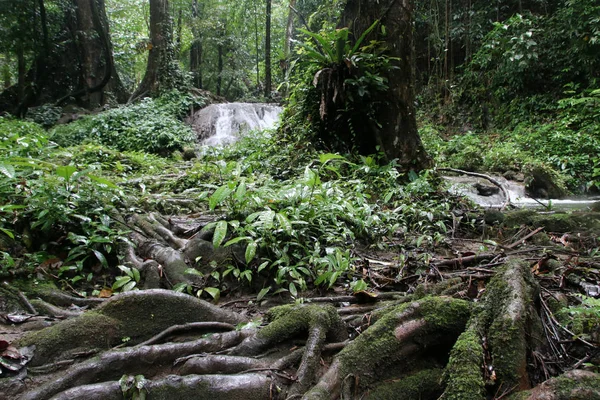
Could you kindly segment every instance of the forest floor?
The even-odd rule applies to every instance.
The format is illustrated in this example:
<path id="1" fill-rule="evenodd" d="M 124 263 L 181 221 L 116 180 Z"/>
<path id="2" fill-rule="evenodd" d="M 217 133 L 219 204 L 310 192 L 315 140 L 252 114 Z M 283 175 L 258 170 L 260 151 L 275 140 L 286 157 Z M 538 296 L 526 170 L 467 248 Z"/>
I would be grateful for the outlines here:
<path id="1" fill-rule="evenodd" d="M 600 290 L 600 261 L 590 251 L 598 247 L 597 235 L 600 218 L 596 213 L 543 214 L 527 211 L 495 212 L 486 212 L 477 230 L 458 230 L 448 237 L 426 263 L 399 262 L 399 253 L 368 248 L 356 249 L 357 269 L 373 290 L 351 293 L 342 284 L 329 291 L 308 291 L 295 300 L 285 293 L 256 302 L 256 294 L 238 290 L 218 301 L 218 308 L 193 297 L 156 289 L 120 294 L 108 299 L 81 299 L 72 293 L 41 289 L 23 293 L 7 282 L 3 287 L 3 310 L 14 309 L 1 315 L 3 375 L 8 376 L 0 382 L 4 398 L 40 399 L 97 398 L 187 398 L 192 392 L 215 398 L 363 398 L 364 394 L 371 398 L 504 398 L 515 391 L 522 398 L 600 398 L 600 379 L 593 373 L 600 364 L 598 313 L 594 299 Z M 557 375 L 569 383 L 552 380 L 534 390 L 525 391 Z M 180 216 L 179 221 L 200 219 L 196 216 Z M 419 259 L 418 249 L 410 256 Z"/>

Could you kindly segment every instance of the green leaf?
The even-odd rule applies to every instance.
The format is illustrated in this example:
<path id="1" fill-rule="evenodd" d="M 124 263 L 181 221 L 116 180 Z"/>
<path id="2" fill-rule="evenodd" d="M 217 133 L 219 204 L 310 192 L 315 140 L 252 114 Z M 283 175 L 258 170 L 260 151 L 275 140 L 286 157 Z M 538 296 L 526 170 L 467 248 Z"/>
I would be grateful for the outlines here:
<path id="1" fill-rule="evenodd" d="M 267 261 L 264 262 L 258 267 L 257 272 L 260 272 L 261 271 L 268 266 L 269 262 Z"/>
<path id="2" fill-rule="evenodd" d="M 2 232 L 8 236 L 9 238 L 14 239 L 14 233 L 8 229 L 0 228 L 0 232 Z"/>
<path id="3" fill-rule="evenodd" d="M 288 288 L 290 293 L 293 297 L 297 297 L 297 290 L 293 282 L 289 284 L 289 288 Z"/>
<path id="4" fill-rule="evenodd" d="M 122 291 L 124 292 L 131 291 L 136 286 L 137 282 L 133 280 L 131 280 L 123 286 Z"/>
<path id="5" fill-rule="evenodd" d="M 232 193 L 232 189 L 227 185 L 224 185 L 220 187 L 210 196 L 209 201 L 209 210 L 213 210 L 220 204 Z"/>
<path id="6" fill-rule="evenodd" d="M 245 180 L 242 180 L 238 186 L 235 193 L 235 199 L 239 202 L 241 202 L 244 198 L 246 194 L 247 188 L 246 190 L 246 185 Z"/>
<path id="7" fill-rule="evenodd" d="M 93 181 L 101 185 L 103 185 L 110 188 L 117 189 L 118 187 L 117 185 L 107 179 L 90 174 L 87 176 Z"/>
<path id="8" fill-rule="evenodd" d="M 220 289 L 212 287 L 208 287 L 203 289 L 215 300 L 213 301 L 217 302 L 219 300 L 221 292 L 220 293 Z"/>
<path id="9" fill-rule="evenodd" d="M 11 179 L 15 177 L 15 170 L 13 166 L 9 164 L 0 164 L 0 173 L 4 174 L 6 176 Z"/>
<path id="10" fill-rule="evenodd" d="M 204 274 L 201 272 L 193 268 L 188 268 L 183 272 L 186 274 L 193 275 L 201 277 L 204 277 Z"/>
<path id="11" fill-rule="evenodd" d="M 73 174 L 77 171 L 77 167 L 73 165 L 68 165 L 66 166 L 60 166 L 56 168 L 56 174 L 60 177 L 64 178 L 66 181 L 70 181 L 69 180 Z"/>
<path id="12" fill-rule="evenodd" d="M 133 274 L 131 270 L 132 269 L 123 265 L 118 265 L 117 268 L 124 272 L 126 275 L 132 278 L 133 278 Z"/>
<path id="13" fill-rule="evenodd" d="M 132 268 L 133 276 L 135 282 L 139 282 L 141 277 L 140 276 L 140 271 L 136 268 Z"/>
<path id="14" fill-rule="evenodd" d="M 96 250 L 92 250 L 98 260 L 99 260 L 103 267 L 108 268 L 108 263 L 104 255 L 100 252 Z"/>
<path id="15" fill-rule="evenodd" d="M 255 257 L 258 245 L 255 241 L 253 241 L 248 244 L 246 248 L 245 255 L 246 264 L 249 264 L 254 258 Z"/>
<path id="16" fill-rule="evenodd" d="M 227 221 L 223 220 L 217 222 L 213 236 L 213 243 L 214 247 L 219 247 L 227 235 L 228 225 Z"/>
<path id="17" fill-rule="evenodd" d="M 226 242 L 223 246 L 223 247 L 227 247 L 234 244 L 244 240 L 249 241 L 253 240 L 253 238 L 248 236 L 241 236 L 232 239 Z"/>
<path id="18" fill-rule="evenodd" d="M 284 213 L 280 212 L 275 215 L 277 221 L 279 225 L 285 233 L 290 234 L 292 231 L 292 226 L 290 222 Z"/>
<path id="19" fill-rule="evenodd" d="M 113 290 L 116 290 L 122 287 L 132 280 L 131 279 L 129 276 L 121 276 L 116 279 L 115 282 L 112 287 Z"/>
<path id="20" fill-rule="evenodd" d="M 259 292 L 257 296 L 256 301 L 261 301 L 267 293 L 271 290 L 271 286 L 264 288 Z"/>
<path id="21" fill-rule="evenodd" d="M 356 52 L 360 47 L 360 46 L 368 34 L 376 27 L 380 20 L 376 20 L 369 28 L 367 28 L 359 38 L 352 49 L 352 54 L 356 53 Z"/>

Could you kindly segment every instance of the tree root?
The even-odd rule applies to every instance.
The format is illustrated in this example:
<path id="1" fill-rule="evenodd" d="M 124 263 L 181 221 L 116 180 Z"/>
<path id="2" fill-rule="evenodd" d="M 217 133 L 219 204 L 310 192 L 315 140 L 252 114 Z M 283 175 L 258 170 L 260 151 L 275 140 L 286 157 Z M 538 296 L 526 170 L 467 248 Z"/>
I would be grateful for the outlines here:
<path id="1" fill-rule="evenodd" d="M 129 292 L 113 297 L 96 310 L 85 313 L 79 317 L 67 320 L 46 329 L 26 335 L 16 345 L 27 346 L 35 344 L 37 348 L 34 356 L 30 363 L 33 366 L 45 364 L 53 360 L 72 357 L 70 353 L 90 350 L 94 348 L 105 348 L 117 345 L 125 338 L 132 344 L 138 343 L 151 337 L 174 325 L 179 325 L 193 321 L 210 321 L 234 324 L 246 321 L 244 317 L 219 308 L 209 303 L 184 294 L 158 289 Z"/>
<path id="2" fill-rule="evenodd" d="M 175 344 L 168 344 L 149 346 L 141 346 L 107 352 L 96 358 L 69 368 L 61 379 L 51 381 L 40 387 L 25 394 L 21 400 L 40 400 L 49 398 L 56 394 L 76 386 L 86 385 L 95 381 L 118 378 L 123 374 L 141 374 L 153 376 L 162 366 L 170 365 L 177 359 L 186 355 L 207 352 L 215 352 L 230 348 L 252 333 L 252 331 L 235 331 L 222 334 L 216 334 L 208 339 L 200 339 L 195 341 Z"/>
<path id="3" fill-rule="evenodd" d="M 275 380 L 262 374 L 245 374 L 243 375 L 189 375 L 185 376 L 171 375 L 161 379 L 146 381 L 142 390 L 153 400 L 183 400 L 194 399 L 229 400 L 262 399 L 267 400 L 276 398 L 277 388 Z M 68 400 L 82 398 L 89 400 L 123 400 L 123 394 L 118 382 L 105 382 L 97 384 L 81 386 L 68 390 L 54 397 L 53 400 Z"/>

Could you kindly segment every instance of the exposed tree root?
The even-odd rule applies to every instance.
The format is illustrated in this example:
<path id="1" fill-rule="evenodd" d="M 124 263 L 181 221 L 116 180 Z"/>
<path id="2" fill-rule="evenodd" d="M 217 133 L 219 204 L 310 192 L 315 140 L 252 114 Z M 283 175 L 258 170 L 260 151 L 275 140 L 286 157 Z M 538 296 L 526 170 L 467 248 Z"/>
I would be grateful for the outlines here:
<path id="1" fill-rule="evenodd" d="M 160 289 L 131 292 L 115 296 L 109 300 L 90 302 L 52 292 L 38 293 L 45 300 L 31 300 L 31 305 L 38 311 L 68 319 L 38 332 L 28 334 L 15 344 L 19 346 L 37 346 L 29 365 L 32 381 L 14 387 L 10 393 L 24 400 L 65 399 L 122 399 L 124 386 L 129 397 L 137 390 L 146 393 L 148 399 L 311 399 L 363 398 L 366 394 L 372 399 L 474 400 L 498 397 L 506 398 L 515 391 L 515 399 L 599 398 L 598 376 L 587 372 L 573 372 L 534 388 L 541 380 L 531 370 L 532 354 L 542 354 L 547 351 L 537 303 L 539 289 L 527 263 L 509 259 L 503 268 L 476 271 L 482 276 L 467 275 L 444 280 L 442 272 L 432 273 L 430 282 L 416 288 L 413 294 L 389 293 L 374 298 L 357 296 L 323 297 L 307 304 L 272 307 L 265 315 L 267 325 L 258 330 L 233 330 L 236 323 L 247 322 L 247 318 L 190 296 Z M 160 286 L 182 282 L 195 282 L 186 269 L 204 268 L 206 261 L 235 256 L 235 249 L 215 249 L 207 236 L 194 229 L 191 238 L 182 239 L 167 232 L 191 233 L 186 226 L 157 216 L 148 216 L 134 221 L 137 232 L 131 234 L 137 248 L 125 244 L 121 250 L 131 264 L 143 271 L 147 284 Z M 471 279 L 488 280 L 490 275 L 494 276 L 481 293 L 465 297 L 480 298 L 477 303 L 455 298 L 463 296 L 473 286 Z M 65 311 L 53 306 L 53 300 L 63 306 L 77 302 L 97 308 L 69 318 L 83 310 Z M 455 266 L 471 259 L 465 258 L 430 263 L 432 270 L 442 265 Z M 359 307 L 335 308 L 342 302 L 367 303 Z M 211 337 L 197 338 L 198 331 L 213 333 Z M 185 342 L 156 344 L 174 338 Z"/>
<path id="2" fill-rule="evenodd" d="M 184 294 L 158 289 L 153 290 L 129 292 L 113 297 L 99 308 L 41 331 L 32 333 L 22 338 L 16 345 L 23 346 L 36 345 L 37 349 L 30 365 L 40 365 L 64 358 L 72 358 L 72 354 L 97 348 L 104 349 L 117 345 L 125 339 L 134 344 L 147 339 L 174 325 L 179 325 L 192 321 L 212 321 L 236 324 L 245 321 L 244 317 L 221 309 L 206 302 Z"/>

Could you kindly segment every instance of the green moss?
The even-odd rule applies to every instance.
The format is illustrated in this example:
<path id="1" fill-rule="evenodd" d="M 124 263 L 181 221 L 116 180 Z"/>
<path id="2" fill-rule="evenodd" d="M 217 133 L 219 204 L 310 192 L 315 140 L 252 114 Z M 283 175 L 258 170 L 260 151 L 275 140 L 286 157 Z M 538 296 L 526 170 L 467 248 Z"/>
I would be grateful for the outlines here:
<path id="1" fill-rule="evenodd" d="M 447 378 L 448 382 L 447 387 L 442 398 L 444 400 L 471 400 L 484 399 L 486 394 L 485 389 L 485 385 L 481 368 L 483 361 L 483 350 L 480 338 L 473 326 L 461 334 L 451 351 L 450 358 L 447 368 Z"/>
<path id="2" fill-rule="evenodd" d="M 341 375 L 351 374 L 368 374 L 381 368 L 388 368 L 404 358 L 402 351 L 407 343 L 396 338 L 396 328 L 401 324 L 411 320 L 415 321 L 424 320 L 426 324 L 424 329 L 423 336 L 437 331 L 442 332 L 448 337 L 457 336 L 464 328 L 470 313 L 470 304 L 465 301 L 448 298 L 432 297 L 427 297 L 416 302 L 402 304 L 392 309 L 377 322 L 345 348 L 338 356 L 341 363 Z M 375 376 L 363 376 L 362 384 L 366 384 L 371 380 L 377 380 Z"/>
<path id="3" fill-rule="evenodd" d="M 42 330 L 27 334 L 16 343 L 17 347 L 36 345 L 35 357 L 32 361 L 33 366 L 42 364 L 54 360 L 64 352 L 84 349 L 103 348 L 109 348 L 120 342 L 121 338 L 120 325 L 118 321 L 94 311 L 88 311 L 77 318 L 69 320 Z"/>
<path id="4" fill-rule="evenodd" d="M 574 379 L 567 375 L 563 375 L 556 378 L 554 383 L 557 400 L 600 400 L 600 377 L 596 374 L 590 374 L 588 375 L 579 377 Z"/>
<path id="5" fill-rule="evenodd" d="M 431 399 L 439 397 L 443 389 L 441 383 L 442 373 L 442 369 L 428 369 L 416 373 L 402 378 L 402 379 L 384 383 L 377 386 L 375 390 L 371 391 L 368 398 L 376 400 L 380 399 L 382 400 L 393 399 L 398 400 Z"/>
<path id="6" fill-rule="evenodd" d="M 506 214 L 506 217 L 503 226 L 509 228 L 518 228 L 522 225 L 534 227 L 543 226 L 547 232 L 557 232 L 561 233 L 573 231 L 581 231 L 583 229 L 594 231 L 600 231 L 600 213 L 596 212 L 581 212 L 563 213 L 541 214 L 533 210 L 518 210 Z"/>
<path id="7" fill-rule="evenodd" d="M 463 285 L 462 278 L 451 278 L 438 283 L 428 284 L 422 284 L 417 287 L 414 294 L 414 299 L 420 299 L 425 297 L 429 295 L 439 295 L 450 292 L 457 287 Z"/>
<path id="8" fill-rule="evenodd" d="M 312 326 L 318 324 L 324 327 L 330 331 L 334 331 L 341 328 L 341 321 L 335 307 L 328 305 L 304 305 L 300 306 L 285 306 L 275 307 L 269 311 L 268 318 L 272 321 L 257 333 L 258 338 L 266 340 L 271 343 L 276 343 L 287 339 L 307 330 Z"/>

